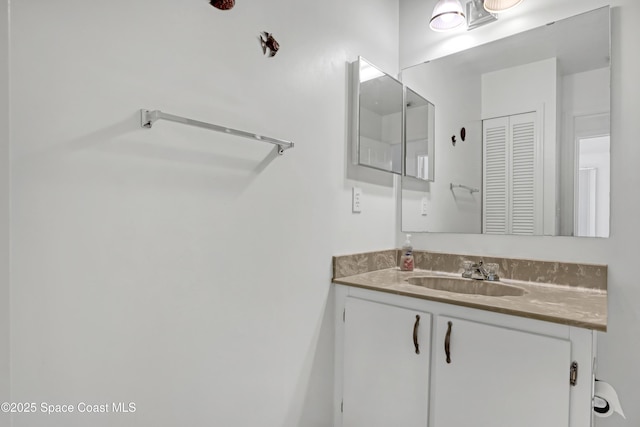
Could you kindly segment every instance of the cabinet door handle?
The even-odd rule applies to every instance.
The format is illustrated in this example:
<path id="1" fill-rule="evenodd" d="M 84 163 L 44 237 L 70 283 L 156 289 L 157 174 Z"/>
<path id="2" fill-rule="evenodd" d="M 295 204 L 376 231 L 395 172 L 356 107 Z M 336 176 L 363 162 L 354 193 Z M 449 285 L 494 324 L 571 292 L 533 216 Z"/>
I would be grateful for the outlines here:
<path id="1" fill-rule="evenodd" d="M 416 315 L 416 320 L 414 324 L 413 331 L 413 340 L 415 348 L 415 352 L 416 354 L 420 354 L 418 338 L 418 330 L 420 319 L 420 315 Z"/>
<path id="2" fill-rule="evenodd" d="M 450 347 L 450 343 L 452 328 L 452 323 L 450 320 L 448 323 L 448 329 L 445 338 L 445 343 L 444 343 L 446 358 L 446 363 L 449 364 L 451 363 Z"/>

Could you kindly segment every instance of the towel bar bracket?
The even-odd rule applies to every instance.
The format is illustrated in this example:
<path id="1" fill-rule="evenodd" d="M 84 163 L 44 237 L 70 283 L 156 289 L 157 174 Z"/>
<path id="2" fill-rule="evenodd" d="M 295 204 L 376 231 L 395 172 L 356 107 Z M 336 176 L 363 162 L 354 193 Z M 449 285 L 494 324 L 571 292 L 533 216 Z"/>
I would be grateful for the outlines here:
<path id="1" fill-rule="evenodd" d="M 145 128 L 151 128 L 153 124 L 157 119 L 152 113 L 152 112 L 148 110 L 143 109 L 139 111 L 141 112 L 141 126 Z"/>

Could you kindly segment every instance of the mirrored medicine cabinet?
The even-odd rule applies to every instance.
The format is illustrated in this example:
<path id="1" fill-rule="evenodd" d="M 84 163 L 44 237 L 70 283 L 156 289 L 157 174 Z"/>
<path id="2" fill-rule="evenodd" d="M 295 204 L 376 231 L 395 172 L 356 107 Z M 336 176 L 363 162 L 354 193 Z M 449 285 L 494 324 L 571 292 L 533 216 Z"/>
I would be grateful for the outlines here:
<path id="1" fill-rule="evenodd" d="M 435 120 L 435 106 L 416 92 L 360 56 L 352 65 L 353 82 L 352 87 L 353 106 L 352 119 L 353 160 L 355 164 L 413 178 L 422 181 L 433 181 L 435 156 L 434 150 L 435 142 L 434 124 Z"/>
<path id="2" fill-rule="evenodd" d="M 401 227 L 404 232 L 430 232 L 609 237 L 610 143 L 610 10 L 607 6 L 401 70 L 403 81 L 438 105 L 438 114 L 434 124 L 438 157 L 434 182 L 422 182 L 403 176 L 401 195 Z"/>

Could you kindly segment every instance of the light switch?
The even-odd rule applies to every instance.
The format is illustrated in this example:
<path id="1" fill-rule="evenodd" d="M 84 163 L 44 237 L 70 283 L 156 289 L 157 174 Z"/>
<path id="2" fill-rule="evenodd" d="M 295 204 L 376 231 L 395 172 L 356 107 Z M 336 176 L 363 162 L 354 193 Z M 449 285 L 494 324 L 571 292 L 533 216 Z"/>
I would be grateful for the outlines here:
<path id="1" fill-rule="evenodd" d="M 357 187 L 353 187 L 352 190 L 352 212 L 355 213 L 360 213 L 362 210 L 362 189 Z"/>
<path id="2" fill-rule="evenodd" d="M 422 216 L 427 216 L 428 203 L 428 199 L 425 197 L 424 196 L 421 200 L 420 208 L 420 212 Z"/>

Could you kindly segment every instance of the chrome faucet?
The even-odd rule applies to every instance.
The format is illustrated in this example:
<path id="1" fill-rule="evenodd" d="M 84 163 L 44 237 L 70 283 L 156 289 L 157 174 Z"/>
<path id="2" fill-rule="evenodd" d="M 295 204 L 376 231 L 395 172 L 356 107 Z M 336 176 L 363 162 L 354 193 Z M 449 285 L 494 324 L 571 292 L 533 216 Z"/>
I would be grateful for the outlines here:
<path id="1" fill-rule="evenodd" d="M 474 263 L 472 266 L 472 273 L 471 277 L 472 279 L 481 280 L 487 280 L 489 277 L 489 275 L 485 268 L 484 268 L 482 259 L 478 263 Z"/>
<path id="2" fill-rule="evenodd" d="M 496 269 L 490 268 L 488 272 L 484 267 L 484 263 L 481 259 L 478 263 L 474 263 L 468 262 L 465 266 L 465 270 L 462 274 L 462 277 L 467 278 L 478 280 L 498 281 L 500 279 L 495 270 Z"/>

